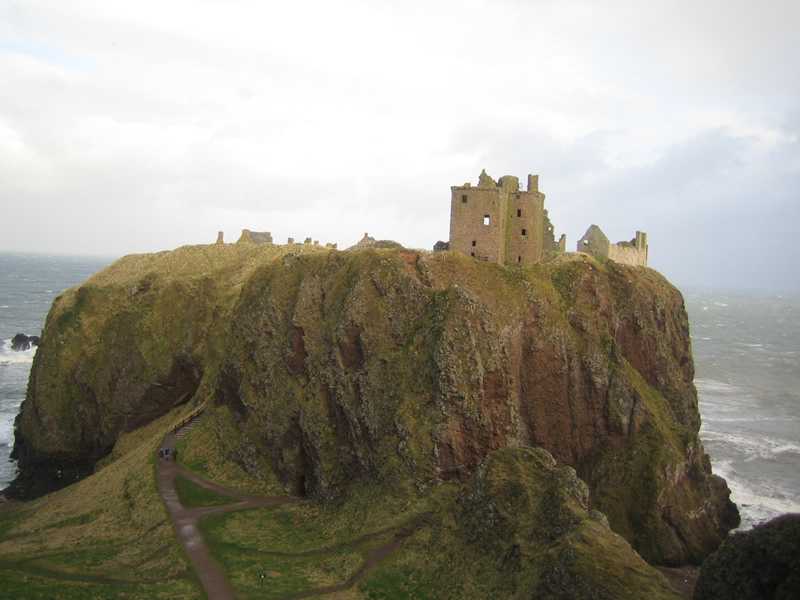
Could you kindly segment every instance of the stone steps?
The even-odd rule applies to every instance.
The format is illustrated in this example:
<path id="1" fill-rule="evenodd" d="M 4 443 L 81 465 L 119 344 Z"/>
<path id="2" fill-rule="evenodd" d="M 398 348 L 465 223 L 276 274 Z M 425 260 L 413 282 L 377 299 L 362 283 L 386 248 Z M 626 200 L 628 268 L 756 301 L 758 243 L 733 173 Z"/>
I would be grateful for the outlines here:
<path id="1" fill-rule="evenodd" d="M 186 437 L 199 421 L 201 418 L 203 413 L 199 413 L 178 429 L 175 432 L 175 437 L 178 439 L 182 439 Z"/>

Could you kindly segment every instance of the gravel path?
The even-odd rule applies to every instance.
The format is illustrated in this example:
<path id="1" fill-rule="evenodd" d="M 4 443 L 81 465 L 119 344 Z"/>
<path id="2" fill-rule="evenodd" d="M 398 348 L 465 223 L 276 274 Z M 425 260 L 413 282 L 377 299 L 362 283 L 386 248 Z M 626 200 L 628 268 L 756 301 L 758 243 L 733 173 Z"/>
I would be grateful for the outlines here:
<path id="1" fill-rule="evenodd" d="M 211 554 L 198 528 L 199 519 L 208 515 L 224 513 L 253 508 L 278 506 L 284 504 L 298 502 L 297 498 L 285 496 L 264 497 L 247 495 L 207 480 L 186 469 L 174 461 L 158 458 L 157 483 L 159 492 L 167 508 L 178 538 L 182 544 L 206 593 L 209 600 L 232 600 L 236 597 L 221 567 Z M 180 502 L 175 485 L 175 478 L 179 475 L 202 487 L 231 498 L 231 504 L 207 507 L 186 508 Z M 175 433 L 170 433 L 163 440 L 162 447 L 175 448 Z"/>

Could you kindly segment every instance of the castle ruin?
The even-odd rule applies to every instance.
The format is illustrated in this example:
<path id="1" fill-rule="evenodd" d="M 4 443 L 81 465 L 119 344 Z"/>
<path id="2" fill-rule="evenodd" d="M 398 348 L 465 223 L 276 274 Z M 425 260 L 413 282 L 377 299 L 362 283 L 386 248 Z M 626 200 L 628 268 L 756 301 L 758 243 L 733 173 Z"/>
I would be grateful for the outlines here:
<path id="1" fill-rule="evenodd" d="M 530 265 L 541 261 L 549 251 L 565 251 L 566 239 L 563 235 L 556 243 L 553 227 L 544 208 L 544 194 L 538 190 L 538 175 L 527 175 L 527 190 L 520 190 L 518 177 L 505 175 L 496 182 L 483 170 L 479 177 L 478 185 L 474 188 L 470 183 L 451 187 L 451 214 L 449 248 L 478 259 L 508 265 Z"/>
<path id="2" fill-rule="evenodd" d="M 437 242 L 433 251 L 453 250 L 477 259 L 505 265 L 530 265 L 540 262 L 550 255 L 566 252 L 566 236 L 562 234 L 556 242 L 554 229 L 544 205 L 545 195 L 538 189 L 538 175 L 527 175 L 527 190 L 521 190 L 516 176 L 503 176 L 496 182 L 483 169 L 476 188 L 469 183 L 451 187 L 451 213 L 449 242 Z M 647 266 L 648 258 L 647 234 L 638 230 L 631 241 L 612 244 L 597 225 L 592 225 L 578 242 L 576 251 L 632 266 Z"/>
<path id="3" fill-rule="evenodd" d="M 247 229 L 243 229 L 240 237 L 237 243 L 273 244 L 273 240 L 271 232 L 257 232 Z"/>
<path id="4" fill-rule="evenodd" d="M 608 238 L 598 226 L 593 224 L 589 227 L 584 235 L 577 243 L 577 252 L 588 254 L 598 257 L 606 258 L 622 264 L 633 266 L 647 266 L 648 254 L 647 234 L 640 231 L 635 231 L 635 237 L 630 241 L 625 241 L 612 244 Z"/>

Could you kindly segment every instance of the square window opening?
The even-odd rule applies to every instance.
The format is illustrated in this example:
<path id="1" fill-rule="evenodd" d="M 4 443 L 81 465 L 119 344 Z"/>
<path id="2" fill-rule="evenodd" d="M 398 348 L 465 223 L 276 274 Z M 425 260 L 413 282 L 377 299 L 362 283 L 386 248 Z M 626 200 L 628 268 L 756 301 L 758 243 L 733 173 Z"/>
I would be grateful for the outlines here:
<path id="1" fill-rule="evenodd" d="M 466 195 L 462 195 L 461 198 L 462 203 L 466 204 L 468 201 L 468 196 Z"/>
<path id="2" fill-rule="evenodd" d="M 527 231 L 524 227 L 521 231 L 521 235 L 524 236 L 526 236 L 527 235 Z"/>
<path id="3" fill-rule="evenodd" d="M 488 226 L 491 224 L 491 219 L 490 215 L 486 214 L 488 215 L 484 215 L 483 220 L 483 225 Z"/>
<path id="4" fill-rule="evenodd" d="M 475 252 L 471 252 L 471 257 L 475 257 Z"/>
<path id="5" fill-rule="evenodd" d="M 474 247 L 476 246 L 476 240 L 474 240 L 471 242 L 471 246 Z"/>
<path id="6" fill-rule="evenodd" d="M 521 209 L 517 209 L 517 217 L 521 217 L 522 215 L 522 211 Z"/>

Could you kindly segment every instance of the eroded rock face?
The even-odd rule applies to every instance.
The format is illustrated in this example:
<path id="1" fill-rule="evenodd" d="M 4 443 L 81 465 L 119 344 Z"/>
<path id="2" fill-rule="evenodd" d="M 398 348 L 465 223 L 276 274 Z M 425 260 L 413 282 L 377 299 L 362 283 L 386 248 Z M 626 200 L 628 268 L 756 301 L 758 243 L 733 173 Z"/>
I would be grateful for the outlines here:
<path id="1" fill-rule="evenodd" d="M 449 255 L 363 252 L 317 259 L 288 259 L 256 273 L 243 293 L 232 322 L 228 362 L 238 373 L 236 400 L 245 437 L 239 441 L 272 458 L 275 471 L 294 487 L 302 480 L 306 495 L 334 497 L 355 478 L 368 477 L 394 482 L 411 480 L 421 490 L 437 481 L 468 478 L 489 452 L 510 446 L 535 445 L 549 450 L 559 461 L 573 466 L 590 487 L 592 505 L 608 514 L 610 524 L 649 560 L 667 564 L 699 562 L 739 520 L 725 483 L 713 475 L 697 435 L 699 424 L 687 319 L 680 294 L 654 271 L 600 264 L 589 258 L 567 257 L 526 272 L 508 270 Z M 231 402 L 229 381 L 218 401 Z"/>
<path id="2" fill-rule="evenodd" d="M 190 397 L 230 407 L 241 435 L 219 440 L 229 455 L 251 471 L 265 459 L 290 491 L 322 498 L 338 497 L 355 480 L 364 478 L 423 492 L 443 480 L 468 480 L 491 451 L 520 445 L 545 447 L 559 462 L 572 466 L 589 487 L 589 505 L 606 513 L 611 527 L 649 560 L 671 565 L 697 561 L 714 549 L 739 518 L 723 480 L 714 477 L 698 437 L 699 419 L 687 319 L 680 293 L 653 270 L 600 263 L 586 256 L 566 256 L 526 270 L 509 269 L 446 252 L 429 255 L 399 249 L 295 252 L 244 245 L 204 247 L 202 257 L 187 261 L 179 252 L 147 257 L 149 269 L 135 268 L 130 276 L 95 280 L 54 304 L 34 365 L 28 395 L 17 423 L 17 448 L 23 482 L 44 465 L 93 464 L 125 429 L 142 423 Z M 207 264 L 235 252 L 274 252 L 258 261 L 227 263 L 211 273 Z M 192 276 L 170 279 L 159 274 L 163 262 L 177 262 Z"/>
<path id="3" fill-rule="evenodd" d="M 457 534 L 453 536 L 484 557 L 489 556 L 496 567 L 495 597 L 516 598 L 562 598 L 566 600 L 679 599 L 661 574 L 642 560 L 622 537 L 612 532 L 603 514 L 590 508 L 590 491 L 571 467 L 558 465 L 552 455 L 540 448 L 521 447 L 498 450 L 486 457 L 465 486 L 456 511 Z"/>

